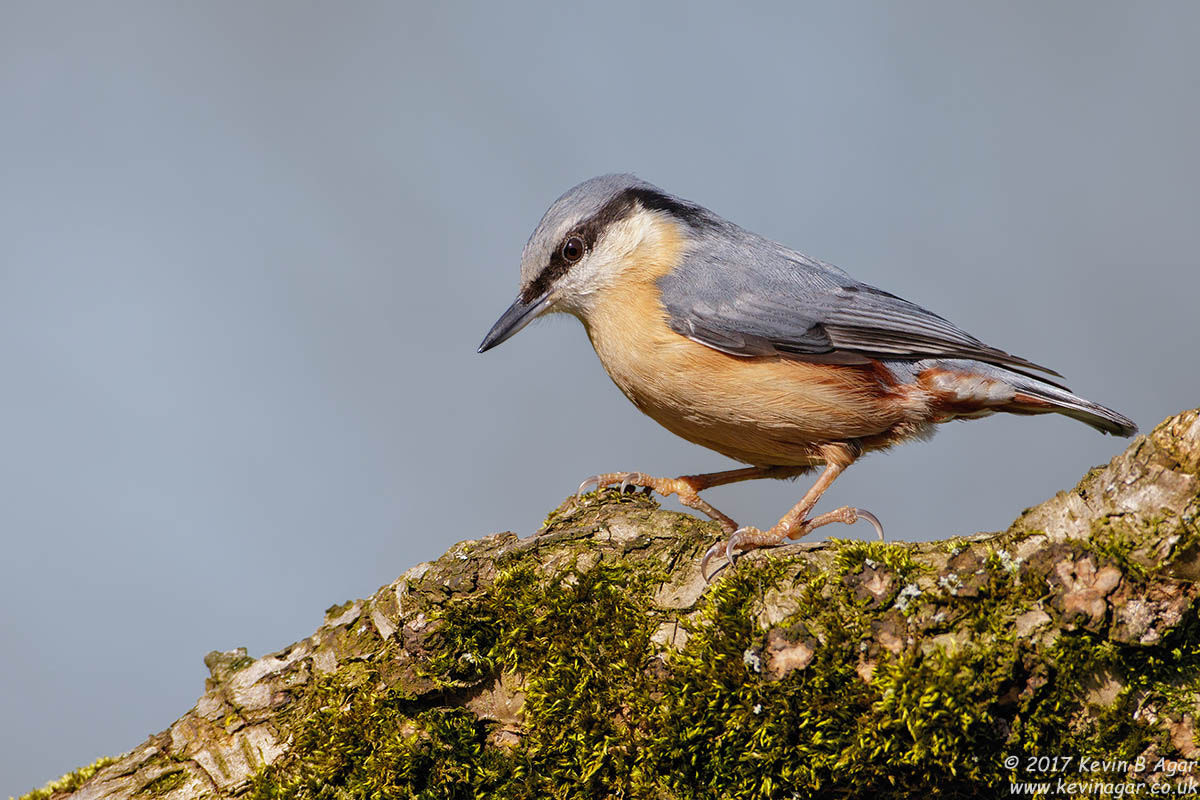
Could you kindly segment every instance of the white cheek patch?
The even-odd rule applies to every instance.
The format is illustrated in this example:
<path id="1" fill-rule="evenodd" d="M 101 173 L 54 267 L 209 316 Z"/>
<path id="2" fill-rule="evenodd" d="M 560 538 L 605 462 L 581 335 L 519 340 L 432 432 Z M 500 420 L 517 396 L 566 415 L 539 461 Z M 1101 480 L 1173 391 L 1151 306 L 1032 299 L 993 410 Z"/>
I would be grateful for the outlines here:
<path id="1" fill-rule="evenodd" d="M 647 243 L 661 237 L 659 227 L 662 223 L 659 212 L 639 210 L 627 218 L 611 224 L 600 236 L 590 251 L 559 280 L 555 290 L 558 295 L 556 306 L 569 311 L 587 311 L 598 293 L 620 281 L 623 272 L 634 266 L 633 255 Z"/>

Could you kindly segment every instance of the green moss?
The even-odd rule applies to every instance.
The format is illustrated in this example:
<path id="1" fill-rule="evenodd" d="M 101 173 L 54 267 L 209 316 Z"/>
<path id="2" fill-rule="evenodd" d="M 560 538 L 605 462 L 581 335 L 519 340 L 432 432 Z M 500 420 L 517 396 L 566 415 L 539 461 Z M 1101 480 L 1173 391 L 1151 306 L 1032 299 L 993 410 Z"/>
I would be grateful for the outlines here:
<path id="1" fill-rule="evenodd" d="M 1163 753 L 1171 749 L 1134 711 L 1147 702 L 1179 710 L 1200 684 L 1200 626 L 1194 619 L 1154 646 L 1123 645 L 1094 632 L 1065 630 L 1049 645 L 1017 638 L 1013 621 L 1045 595 L 1048 565 L 1018 564 L 999 538 L 990 549 L 973 542 L 950 559 L 961 574 L 955 597 L 933 588 L 902 612 L 896 599 L 902 587 L 934 579 L 918 548 L 876 542 L 836 541 L 826 569 L 805 557 L 780 554 L 742 559 L 677 620 L 652 602 L 675 560 L 705 545 L 690 528 L 653 558 L 632 558 L 635 541 L 623 552 L 576 539 L 574 560 L 546 569 L 546 554 L 513 549 L 500 558 L 494 580 L 443 602 L 422 601 L 431 631 L 402 681 L 396 642 L 311 683 L 280 727 L 290 752 L 257 777 L 252 795 L 259 798 L 589 798 L 593 797 L 748 798 L 851 796 L 972 796 L 1003 791 L 1014 776 L 1002 763 L 1009 753 L 1125 756 L 1155 740 Z M 523 694 L 520 720 L 503 726 L 463 706 L 494 688 L 502 677 Z M 879 630 L 911 625 L 920 641 L 894 653 L 880 647 Z M 807 647 L 812 657 L 798 669 L 775 670 L 779 647 Z M 666 622 L 689 634 L 678 650 L 665 649 L 652 636 Z M 891 581 L 892 594 L 863 594 L 864 574 Z M 590 527 L 593 506 L 560 515 Z M 629 498 L 607 491 L 602 502 L 630 511 Z M 1097 687 L 1097 676 L 1112 676 L 1116 690 Z M 418 695 L 400 686 L 431 686 Z M 771 635 L 762 619 L 772 613 Z"/>
<path id="2" fill-rule="evenodd" d="M 74 791 L 103 768 L 114 763 L 118 760 L 110 757 L 101 757 L 91 764 L 80 768 L 48 783 L 40 789 L 34 790 L 22 796 L 18 800 L 45 800 L 57 794 L 66 794 Z"/>
<path id="3" fill-rule="evenodd" d="M 910 650 L 877 666 L 870 686 L 877 697 L 842 755 L 843 776 L 859 789 L 884 791 L 889 783 L 915 794 L 923 783 L 931 786 L 931 792 L 945 792 L 954 787 L 997 785 L 996 756 L 1004 745 L 1005 733 L 990 712 L 999 688 L 1011 674 L 1015 650 L 1011 646 L 968 646 L 949 651 L 939 648 L 927 654 Z M 885 775 L 874 766 L 880 763 L 889 764 Z"/>
<path id="4" fill-rule="evenodd" d="M 343 614 L 354 606 L 355 600 L 351 600 L 340 604 L 334 604 L 325 610 L 325 617 L 328 619 L 335 618 Z"/>
<path id="5" fill-rule="evenodd" d="M 620 504 L 636 505 L 651 504 L 651 507 L 657 507 L 657 503 L 648 497 L 644 490 L 628 490 L 622 493 L 617 487 L 604 487 L 606 488 L 591 491 L 577 497 L 571 496 L 547 515 L 543 522 L 543 530 L 562 524 L 584 508 L 602 503 L 609 506 Z"/>
<path id="6" fill-rule="evenodd" d="M 808 667 L 777 681 L 769 678 L 770 654 L 765 635 L 757 619 L 760 600 L 790 569 L 785 561 L 763 561 L 742 565 L 709 593 L 698 619 L 689 626 L 692 634 L 683 650 L 667 658 L 668 675 L 662 697 L 651 711 L 646 735 L 640 744 L 642 785 L 634 787 L 638 796 L 652 796 L 661 788 L 678 797 L 767 797 L 800 795 L 832 780 L 844 743 L 844 733 L 857 729 L 857 718 L 869 705 L 872 693 L 856 674 L 858 644 L 866 630 L 843 599 L 831 598 L 832 584 L 819 574 L 800 585 L 795 598 L 800 608 L 789 620 L 821 640 Z"/>
<path id="7" fill-rule="evenodd" d="M 441 640 L 445 648 L 430 664 L 455 682 L 478 680 L 481 673 L 498 671 L 525 675 L 524 734 L 521 746 L 525 762 L 517 777 L 541 794 L 553 791 L 553 783 L 540 777 L 556 773 L 571 778 L 585 795 L 615 785 L 632 766 L 628 743 L 637 736 L 633 720 L 644 719 L 650 688 L 648 677 L 654 650 L 649 639 L 659 621 L 655 614 L 647 614 L 648 598 L 664 576 L 652 566 L 632 567 L 602 563 L 585 572 L 570 568 L 551 580 L 537 576 L 529 565 L 520 564 L 504 574 L 485 597 L 472 602 L 454 604 L 445 610 Z"/>
<path id="8" fill-rule="evenodd" d="M 1156 715 L 1194 713 L 1195 699 L 1200 688 L 1200 617 L 1192 607 L 1183 621 L 1155 646 L 1125 645 L 1084 630 L 1060 637 L 1044 655 L 1043 670 L 1048 682 L 1038 691 L 1013 729 L 1013 741 L 1029 755 L 1070 752 L 1132 761 L 1153 745 L 1161 754 L 1178 752 L 1159 725 L 1153 725 Z M 1128 779 L 1123 770 L 1116 770 L 1108 776 L 1116 781 Z"/>
<path id="9" fill-rule="evenodd" d="M 376 669 L 365 663 L 323 678 L 309 694 L 296 721 L 296 739 L 288 756 L 262 776 L 254 788 L 257 797 L 332 797 L 330 786 L 354 787 L 351 796 L 474 797 L 482 793 L 526 797 L 555 796 L 557 783 L 570 779 L 579 797 L 618 783 L 633 764 L 625 743 L 636 737 L 632 721 L 644 718 L 646 701 L 654 619 L 645 613 L 645 600 L 662 576 L 655 570 L 601 564 L 583 572 L 570 567 L 550 581 L 534 573 L 532 564 L 522 563 L 500 575 L 485 595 L 451 603 L 437 615 L 439 629 L 421 673 L 445 692 L 470 688 L 501 672 L 524 674 L 524 734 L 517 750 L 487 744 L 491 726 L 463 710 L 424 706 L 408 694 L 391 688 L 382 692 L 363 691 L 378 680 Z"/>
<path id="10" fill-rule="evenodd" d="M 213 688 L 218 684 L 228 681 L 232 675 L 254 663 L 254 659 L 248 655 L 246 648 L 242 647 L 229 651 L 211 651 L 204 657 L 204 662 L 210 671 L 210 677 L 206 683 L 209 689 Z"/>
<path id="11" fill-rule="evenodd" d="M 969 546 L 969 542 L 965 537 L 959 536 L 954 536 L 937 542 L 937 545 L 942 551 L 951 556 L 957 555 Z"/>
<path id="12" fill-rule="evenodd" d="M 393 689 L 375 693 L 342 683 L 335 675 L 319 680 L 306 700 L 307 714 L 295 730 L 295 740 L 289 755 L 258 777 L 251 796 L 262 798 L 289 797 L 326 798 L 361 797 L 476 797 L 497 787 L 507 773 L 505 754 L 485 747 L 486 726 L 466 711 L 418 707 L 407 694 Z"/>
<path id="13" fill-rule="evenodd" d="M 149 797 L 156 797 L 170 792 L 180 787 L 186 781 L 186 774 L 183 768 L 163 774 L 139 790 L 138 795 Z"/>
<path id="14" fill-rule="evenodd" d="M 1156 533 L 1163 520 L 1157 517 L 1138 529 L 1121 515 L 1109 515 L 1096 519 L 1091 526 L 1091 535 L 1086 539 L 1078 540 L 1078 547 L 1097 556 L 1100 561 L 1113 563 L 1132 579 L 1144 582 L 1154 573 L 1156 567 L 1145 557 L 1144 550 L 1148 542 L 1154 542 L 1159 538 Z"/>
<path id="15" fill-rule="evenodd" d="M 880 564 L 895 572 L 900 578 L 907 580 L 929 571 L 927 566 L 914 560 L 912 546 L 873 540 L 849 540 L 831 539 L 830 544 L 834 547 L 836 568 L 839 574 L 845 575 L 859 570 L 865 565 L 872 566 Z"/>

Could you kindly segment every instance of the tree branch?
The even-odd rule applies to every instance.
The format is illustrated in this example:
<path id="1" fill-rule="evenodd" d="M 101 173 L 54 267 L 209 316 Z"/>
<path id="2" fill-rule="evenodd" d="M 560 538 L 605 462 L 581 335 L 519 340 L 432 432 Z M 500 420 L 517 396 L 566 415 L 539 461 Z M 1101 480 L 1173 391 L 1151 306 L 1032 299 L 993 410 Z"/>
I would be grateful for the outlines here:
<path id="1" fill-rule="evenodd" d="M 206 657 L 212 676 L 193 710 L 131 752 L 26 797 L 511 797 L 816 797 L 882 792 L 891 797 L 1007 792 L 1011 783 L 1036 779 L 1159 782 L 1184 778 L 1174 760 L 1200 758 L 1195 728 L 1200 690 L 1200 627 L 1195 580 L 1200 572 L 1200 411 L 1169 419 L 1073 488 L 1022 514 L 1007 531 L 915 545 L 833 540 L 750 554 L 706 588 L 698 570 L 699 556 L 722 535 L 716 525 L 658 508 L 649 498 L 610 491 L 563 503 L 531 539 L 505 533 L 460 543 L 435 562 L 419 565 L 369 598 L 332 608 L 315 634 L 279 652 L 252 660 L 241 650 Z M 1089 772 L 1089 757 L 1109 762 Z"/>

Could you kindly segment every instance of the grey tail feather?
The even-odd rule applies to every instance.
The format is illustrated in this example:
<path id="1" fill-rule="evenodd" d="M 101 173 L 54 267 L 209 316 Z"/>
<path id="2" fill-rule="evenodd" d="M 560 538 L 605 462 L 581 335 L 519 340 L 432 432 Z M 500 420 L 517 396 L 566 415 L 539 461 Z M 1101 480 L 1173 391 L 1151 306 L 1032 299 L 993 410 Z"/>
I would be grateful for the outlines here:
<path id="1" fill-rule="evenodd" d="M 1130 437 L 1138 432 L 1137 425 L 1130 419 L 1115 411 L 1074 394 L 1067 390 L 1029 376 L 1012 374 L 1010 381 L 1018 393 L 1012 410 L 1018 413 L 1036 413 L 1057 412 L 1081 421 L 1104 433 L 1125 437 Z M 1033 402 L 1022 402 L 1022 395 L 1028 396 Z"/>

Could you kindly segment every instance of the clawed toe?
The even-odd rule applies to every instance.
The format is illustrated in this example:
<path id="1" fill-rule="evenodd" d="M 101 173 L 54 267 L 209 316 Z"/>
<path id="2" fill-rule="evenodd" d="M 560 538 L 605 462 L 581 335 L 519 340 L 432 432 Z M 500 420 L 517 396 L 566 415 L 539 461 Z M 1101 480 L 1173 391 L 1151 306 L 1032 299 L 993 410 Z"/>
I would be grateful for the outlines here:
<path id="1" fill-rule="evenodd" d="M 710 485 L 721 485 L 729 480 L 712 480 L 712 476 L 685 476 L 671 479 L 654 477 L 640 472 L 613 472 L 591 476 L 580 484 L 574 497 L 580 501 L 584 494 L 594 488 L 598 490 L 607 486 L 618 486 L 621 494 L 633 487 L 642 487 L 648 495 L 652 490 L 664 496 L 676 495 L 682 504 L 700 511 L 719 523 L 728 532 L 736 531 L 737 523 L 702 499 L 697 492 Z M 728 478 L 732 474 L 738 479 L 749 477 L 740 471 L 734 473 L 715 473 L 716 478 Z"/>
<path id="2" fill-rule="evenodd" d="M 700 574 L 704 579 L 704 583 L 712 583 L 716 574 L 727 567 L 732 566 L 737 559 L 738 552 L 744 544 L 753 546 L 748 549 L 778 545 L 779 541 L 758 543 L 755 540 L 762 539 L 763 535 L 762 531 L 755 528 L 737 528 L 724 542 L 719 542 L 708 549 L 700 563 Z M 708 569 L 709 561 L 719 554 L 725 554 L 725 563 L 718 566 L 709 576 Z"/>
<path id="3" fill-rule="evenodd" d="M 790 538 L 798 538 L 830 523 L 838 522 L 851 525 L 860 519 L 870 522 L 881 541 L 885 540 L 882 524 L 873 513 L 859 508 L 844 507 L 806 521 L 792 528 L 780 525 L 770 531 L 763 532 L 751 527 L 741 527 L 734 531 L 725 542 L 718 543 L 709 548 L 702 559 L 700 569 L 706 583 L 710 583 L 717 573 L 726 568 L 733 566 L 739 554 L 751 550 L 778 546 Z M 720 554 L 724 554 L 725 562 L 716 567 L 711 574 L 707 573 L 707 564 Z"/>
<path id="4" fill-rule="evenodd" d="M 600 486 L 601 475 L 593 475 L 581 482 L 575 494 L 575 498 L 579 499 L 588 492 L 594 489 L 598 490 Z"/>
<path id="5" fill-rule="evenodd" d="M 594 475 L 581 482 L 575 494 L 576 498 L 580 498 L 586 493 L 593 490 L 599 490 L 608 486 L 618 485 L 621 493 L 625 492 L 631 487 L 651 486 L 646 482 L 651 480 L 641 473 L 631 472 L 624 473 L 610 473 Z"/>
<path id="6" fill-rule="evenodd" d="M 719 553 L 723 553 L 728 557 L 728 550 L 726 542 L 718 542 L 710 547 L 706 552 L 701 562 L 700 569 L 701 574 L 707 584 L 711 583 L 716 574 L 725 568 L 732 565 L 731 559 L 725 563 L 718 566 L 711 574 L 707 573 L 707 565 L 710 560 Z"/>
<path id="7" fill-rule="evenodd" d="M 886 541 L 883 527 L 879 519 L 873 513 L 857 507 L 854 511 L 858 518 L 864 519 L 871 523 L 875 530 L 880 541 Z"/>

